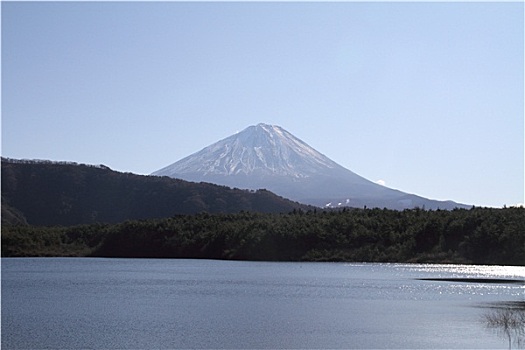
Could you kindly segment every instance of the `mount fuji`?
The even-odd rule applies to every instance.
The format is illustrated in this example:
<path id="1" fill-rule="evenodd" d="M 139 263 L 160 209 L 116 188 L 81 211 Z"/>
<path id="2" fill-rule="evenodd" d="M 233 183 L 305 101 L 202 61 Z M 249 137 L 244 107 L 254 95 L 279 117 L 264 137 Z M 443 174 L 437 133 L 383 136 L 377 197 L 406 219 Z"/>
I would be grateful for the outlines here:
<path id="1" fill-rule="evenodd" d="M 195 182 L 208 182 L 233 187 L 248 189 L 267 189 L 279 195 L 296 201 L 321 207 L 335 207 L 339 206 L 402 209 L 417 207 L 431 209 L 469 208 L 469 206 L 449 201 L 437 201 L 391 189 L 368 180 L 345 168 L 314 149 L 281 127 L 262 123 L 247 128 L 151 174 L 159 176 L 167 176 Z"/>

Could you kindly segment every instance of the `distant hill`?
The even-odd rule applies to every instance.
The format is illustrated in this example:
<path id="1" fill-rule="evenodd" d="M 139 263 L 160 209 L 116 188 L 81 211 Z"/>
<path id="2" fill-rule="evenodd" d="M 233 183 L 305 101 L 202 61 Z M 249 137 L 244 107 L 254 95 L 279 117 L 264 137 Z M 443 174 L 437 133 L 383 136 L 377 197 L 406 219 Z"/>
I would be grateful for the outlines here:
<path id="1" fill-rule="evenodd" d="M 385 187 L 366 179 L 336 163 L 287 131 L 278 126 L 261 123 L 247 128 L 240 132 L 215 143 L 185 158 L 154 172 L 153 175 L 167 176 L 192 181 L 204 181 L 229 186 L 248 189 L 265 188 L 281 196 L 303 203 L 323 207 L 389 208 L 401 210 L 409 208 L 443 209 L 468 208 L 472 206 L 448 201 L 441 201 L 429 199 Z"/>
<path id="2" fill-rule="evenodd" d="M 307 209 L 304 205 L 290 201 L 265 190 L 243 190 L 205 183 L 195 183 L 164 177 L 139 175 L 114 171 L 103 165 L 98 166 L 61 162 L 17 160 L 2 158 L 1 164 L 2 206 L 2 222 L 14 224 L 49 225 L 72 225 L 94 223 L 114 223 L 130 220 L 168 217 L 178 214 L 192 214 L 201 212 L 216 213 L 233 213 L 247 211 L 268 213 L 287 212 L 300 208 Z"/>

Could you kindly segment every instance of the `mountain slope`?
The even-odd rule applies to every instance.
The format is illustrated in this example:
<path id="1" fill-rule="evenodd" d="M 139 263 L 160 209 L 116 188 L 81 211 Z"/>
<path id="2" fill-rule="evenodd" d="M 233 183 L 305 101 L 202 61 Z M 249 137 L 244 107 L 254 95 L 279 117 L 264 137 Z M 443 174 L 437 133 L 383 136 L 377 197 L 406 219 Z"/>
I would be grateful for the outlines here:
<path id="1" fill-rule="evenodd" d="M 152 175 L 165 176 L 199 182 L 204 181 L 234 187 L 252 189 L 265 188 L 284 197 L 304 203 L 319 206 L 383 207 L 397 209 L 416 207 L 451 209 L 455 207 L 468 207 L 449 201 L 436 201 L 405 193 L 379 185 L 360 176 L 336 163 L 287 131 L 280 127 L 261 123 L 255 126 L 251 126 L 240 132 L 215 143 L 173 164 L 154 172 Z"/>
<path id="2" fill-rule="evenodd" d="M 192 214 L 201 212 L 216 213 L 235 213 L 240 211 L 273 212 L 289 212 L 295 209 L 307 209 L 305 206 L 277 196 L 269 191 L 249 191 L 236 189 L 205 183 L 201 184 L 154 176 L 144 176 L 113 171 L 105 166 L 95 166 L 43 161 L 24 161 L 10 160 L 2 158 L 1 166 L 2 194 L 2 211 L 4 223 L 25 222 L 34 225 L 71 225 L 91 223 L 114 223 L 134 219 L 143 219 L 167 217 L 179 214 Z"/>
<path id="3" fill-rule="evenodd" d="M 249 127 L 243 131 L 216 143 L 180 161 L 154 173 L 154 175 L 168 175 L 174 173 L 200 173 L 204 176 L 211 175 L 254 175 L 288 176 L 298 178 L 307 177 L 320 171 L 331 169 L 342 168 L 337 164 L 313 149 L 280 127 L 262 124 Z"/>

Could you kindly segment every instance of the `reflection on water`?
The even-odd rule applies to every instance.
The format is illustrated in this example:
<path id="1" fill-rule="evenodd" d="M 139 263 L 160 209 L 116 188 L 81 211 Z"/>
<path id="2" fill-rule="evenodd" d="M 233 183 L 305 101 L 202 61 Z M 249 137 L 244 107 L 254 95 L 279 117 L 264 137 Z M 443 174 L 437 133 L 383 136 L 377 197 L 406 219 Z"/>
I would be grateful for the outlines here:
<path id="1" fill-rule="evenodd" d="M 487 328 L 492 330 L 508 340 L 509 349 L 511 349 L 513 344 L 519 347 L 525 344 L 525 302 L 509 302 L 507 303 L 498 303 L 491 306 L 492 310 L 483 316 L 483 320 Z"/>

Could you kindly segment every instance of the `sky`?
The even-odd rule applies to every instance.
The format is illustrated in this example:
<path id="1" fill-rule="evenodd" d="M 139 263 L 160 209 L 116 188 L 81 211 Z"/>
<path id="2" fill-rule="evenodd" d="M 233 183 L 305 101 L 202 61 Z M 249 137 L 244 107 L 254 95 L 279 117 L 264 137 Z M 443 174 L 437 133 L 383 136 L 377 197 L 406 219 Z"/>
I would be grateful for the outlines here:
<path id="1" fill-rule="evenodd" d="M 389 187 L 430 198 L 483 206 L 501 207 L 524 203 L 524 4 L 519 2 L 480 3 L 458 2 L 32 2 L 1 2 L 2 157 L 22 159 L 42 159 L 104 165 L 118 171 L 149 174 L 251 125 L 263 123 L 279 125 L 341 165 L 366 178 Z"/>

